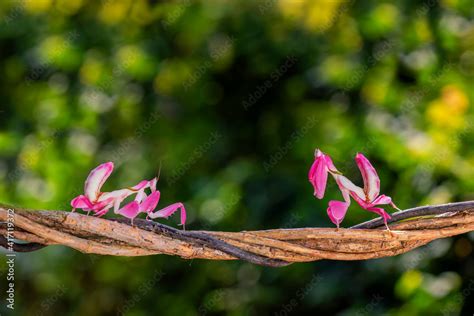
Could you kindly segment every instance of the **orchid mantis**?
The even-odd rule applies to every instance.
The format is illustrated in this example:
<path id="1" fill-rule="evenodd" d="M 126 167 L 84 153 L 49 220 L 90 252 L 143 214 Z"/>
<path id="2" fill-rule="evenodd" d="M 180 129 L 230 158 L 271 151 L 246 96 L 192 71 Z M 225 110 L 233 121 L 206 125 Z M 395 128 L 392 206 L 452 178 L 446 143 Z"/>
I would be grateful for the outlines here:
<path id="1" fill-rule="evenodd" d="M 143 180 L 134 186 L 109 192 L 101 192 L 102 187 L 111 174 L 114 168 L 114 164 L 111 161 L 100 165 L 91 171 L 85 182 L 84 191 L 84 195 L 80 195 L 76 197 L 71 201 L 72 211 L 79 208 L 85 211 L 89 214 L 92 210 L 96 216 L 100 217 L 104 215 L 113 207 L 115 215 L 116 213 L 131 219 L 133 225 L 133 219 L 141 213 L 147 213 L 147 220 L 162 217 L 167 218 L 177 211 L 181 210 L 181 217 L 180 221 L 184 228 L 186 220 L 186 211 L 183 203 L 175 203 L 158 211 L 154 211 L 156 208 L 160 198 L 160 192 L 156 189 L 158 177 L 148 180 Z M 122 202 L 131 195 L 136 195 L 134 200 L 121 207 Z M 148 188 L 150 192 L 149 195 L 145 192 Z"/>
<path id="2" fill-rule="evenodd" d="M 327 213 L 332 222 L 339 228 L 346 214 L 351 201 L 351 197 L 364 209 L 376 213 L 382 217 L 388 230 L 387 220 L 391 218 L 389 214 L 384 209 L 376 206 L 389 204 L 394 208 L 399 210 L 397 206 L 392 202 L 391 198 L 385 195 L 380 195 L 380 180 L 375 169 L 369 161 L 363 154 L 359 153 L 355 156 L 356 163 L 362 175 L 364 185 L 363 189 L 357 186 L 339 172 L 334 165 L 330 157 L 322 152 L 318 149 L 315 150 L 315 159 L 309 171 L 308 178 L 314 189 L 315 198 L 322 199 L 324 195 L 328 176 L 328 172 L 334 178 L 342 194 L 344 201 L 331 200 L 328 204 Z"/>

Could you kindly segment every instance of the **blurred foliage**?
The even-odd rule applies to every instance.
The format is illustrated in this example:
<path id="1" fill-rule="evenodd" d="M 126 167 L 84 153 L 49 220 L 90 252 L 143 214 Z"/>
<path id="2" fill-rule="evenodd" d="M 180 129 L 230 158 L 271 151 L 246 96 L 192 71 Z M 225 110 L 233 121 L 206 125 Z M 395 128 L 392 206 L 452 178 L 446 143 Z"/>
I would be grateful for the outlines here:
<path id="1" fill-rule="evenodd" d="M 323 201 L 315 200 L 306 177 L 315 146 L 331 154 L 341 170 L 360 184 L 360 176 L 352 157 L 362 151 L 373 161 L 381 176 L 383 193 L 391 195 L 400 207 L 474 199 L 473 83 L 474 79 L 474 11 L 471 0 L 409 1 L 262 0 L 256 1 L 46 0 L 9 0 L 0 2 L 0 201 L 26 207 L 68 210 L 70 199 L 81 191 L 88 171 L 103 161 L 115 161 L 116 170 L 106 185 L 107 191 L 155 176 L 161 162 L 161 206 L 181 200 L 189 210 L 189 229 L 244 230 L 282 227 L 331 226 L 325 212 L 329 198 L 340 198 L 332 182 Z M 362 262 L 316 262 L 272 270 L 239 262 L 188 261 L 166 256 L 123 258 L 88 256 L 60 246 L 16 257 L 16 315 L 70 315 L 300 315 L 309 314 L 370 315 L 471 315 L 474 310 L 474 234 L 440 241 L 402 256 Z M 353 205 L 343 225 L 347 226 L 374 217 Z M 175 226 L 175 216 L 165 223 Z M 7 267 L 2 261 L 2 279 Z M 0 310 L 9 314 L 3 303 Z"/>

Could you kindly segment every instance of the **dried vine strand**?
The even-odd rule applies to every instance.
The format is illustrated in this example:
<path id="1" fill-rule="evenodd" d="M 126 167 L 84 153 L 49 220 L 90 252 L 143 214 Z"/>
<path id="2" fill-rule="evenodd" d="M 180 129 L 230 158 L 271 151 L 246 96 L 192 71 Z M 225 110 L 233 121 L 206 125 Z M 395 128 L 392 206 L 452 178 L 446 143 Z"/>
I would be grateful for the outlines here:
<path id="1" fill-rule="evenodd" d="M 341 260 L 362 260 L 397 255 L 428 243 L 432 240 L 474 231 L 474 201 L 463 202 L 413 208 L 392 214 L 390 225 L 391 231 L 381 229 L 383 222 L 377 219 L 354 226 L 350 229 L 316 228 L 278 229 L 258 231 L 228 232 L 202 231 L 183 231 L 158 223 L 137 219 L 132 226 L 127 219 L 106 219 L 69 212 L 28 210 L 0 205 L 0 221 L 4 222 L 0 227 L 0 246 L 19 252 L 25 252 L 38 250 L 48 245 L 65 245 L 85 253 L 91 253 L 107 255 L 136 256 L 159 254 L 175 255 L 189 259 L 196 258 L 216 260 L 230 260 L 239 259 L 261 265 L 276 267 L 287 265 L 294 262 L 304 262 L 324 259 Z M 10 242 L 9 228 L 5 223 L 10 220 L 14 222 L 14 237 L 29 243 Z M 8 209 L 14 209 L 13 215 L 8 213 Z"/>
<path id="2" fill-rule="evenodd" d="M 474 209 L 474 201 L 468 201 L 464 202 L 450 203 L 445 204 L 435 205 L 429 205 L 417 207 L 393 213 L 387 223 L 391 223 L 411 218 L 422 216 L 430 216 L 442 214 L 452 212 L 462 211 L 472 209 Z M 368 229 L 372 228 L 383 227 L 384 223 L 381 218 L 377 218 L 351 227 L 352 228 L 363 228 Z"/>

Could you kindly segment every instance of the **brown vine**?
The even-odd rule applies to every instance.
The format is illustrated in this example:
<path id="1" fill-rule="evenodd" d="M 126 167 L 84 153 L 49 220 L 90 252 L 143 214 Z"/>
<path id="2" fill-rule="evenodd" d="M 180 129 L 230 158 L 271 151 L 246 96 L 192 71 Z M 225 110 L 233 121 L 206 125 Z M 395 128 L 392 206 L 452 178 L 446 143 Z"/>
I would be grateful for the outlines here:
<path id="1" fill-rule="evenodd" d="M 348 229 L 321 228 L 274 229 L 270 230 L 233 232 L 205 231 L 188 231 L 178 230 L 158 223 L 137 219 L 132 226 L 128 219 L 106 219 L 69 212 L 28 210 L 0 205 L 0 219 L 3 223 L 0 227 L 0 245 L 12 251 L 34 251 L 50 245 L 64 245 L 82 252 L 92 254 L 123 256 L 140 256 L 160 254 L 175 255 L 187 259 L 231 260 L 239 259 L 266 266 L 282 266 L 297 262 L 306 262 L 324 259 L 337 260 L 362 260 L 392 256 L 407 252 L 435 240 L 474 231 L 474 201 L 415 208 L 395 213 L 389 224 L 391 231 L 386 230 L 380 220 L 374 220 L 360 224 Z M 11 237 L 28 243 L 13 243 Z"/>

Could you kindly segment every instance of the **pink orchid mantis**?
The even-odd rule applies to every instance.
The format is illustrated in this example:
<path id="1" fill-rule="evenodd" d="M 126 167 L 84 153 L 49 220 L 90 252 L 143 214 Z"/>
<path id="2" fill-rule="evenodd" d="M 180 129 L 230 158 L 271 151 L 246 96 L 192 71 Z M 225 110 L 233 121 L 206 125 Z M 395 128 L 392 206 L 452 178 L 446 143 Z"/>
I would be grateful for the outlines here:
<path id="1" fill-rule="evenodd" d="M 355 156 L 356 163 L 362 175 L 364 188 L 357 186 L 339 172 L 334 165 L 330 157 L 317 149 L 315 152 L 315 159 L 309 171 L 308 177 L 310 182 L 314 188 L 314 196 L 321 200 L 324 196 L 328 176 L 328 172 L 334 178 L 342 194 L 344 201 L 331 200 L 328 204 L 327 213 L 332 222 L 339 228 L 339 227 L 345 216 L 351 201 L 351 197 L 364 209 L 380 215 L 383 219 L 388 229 L 387 220 L 391 218 L 384 209 L 376 206 L 388 204 L 397 209 L 396 205 L 392 202 L 391 198 L 385 195 L 380 195 L 380 180 L 376 171 L 369 161 L 363 154 L 359 153 Z"/>
<path id="2" fill-rule="evenodd" d="M 74 212 L 78 208 L 84 210 L 88 214 L 92 211 L 96 216 L 100 217 L 104 215 L 113 207 L 115 214 L 119 214 L 132 220 L 141 213 L 147 213 L 147 219 L 163 217 L 167 218 L 177 211 L 181 210 L 181 224 L 184 227 L 186 220 L 186 211 L 183 203 L 175 203 L 160 210 L 155 212 L 157 206 L 160 198 L 160 193 L 156 188 L 158 178 L 156 177 L 150 180 L 144 180 L 134 186 L 109 192 L 101 192 L 102 187 L 111 174 L 114 168 L 114 164 L 111 161 L 100 165 L 91 171 L 85 182 L 84 191 L 84 195 L 79 195 L 70 202 Z M 121 207 L 122 202 L 131 195 L 135 195 L 134 200 Z M 150 189 L 150 194 L 146 194 L 146 189 Z"/>

